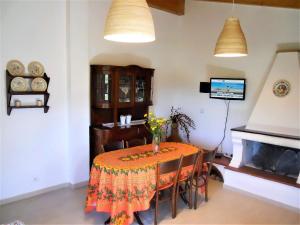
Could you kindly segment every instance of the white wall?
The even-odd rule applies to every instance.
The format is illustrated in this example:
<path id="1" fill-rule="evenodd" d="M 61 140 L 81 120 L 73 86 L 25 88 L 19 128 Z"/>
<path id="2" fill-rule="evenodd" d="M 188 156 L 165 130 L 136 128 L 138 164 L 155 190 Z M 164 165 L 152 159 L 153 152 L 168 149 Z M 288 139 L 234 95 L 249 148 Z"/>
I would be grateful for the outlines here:
<path id="1" fill-rule="evenodd" d="M 69 158 L 70 160 L 69 173 L 70 183 L 77 183 L 85 181 L 88 179 L 89 167 L 89 81 L 88 38 L 88 2 L 78 0 L 70 2 L 69 14 L 70 22 L 69 47 L 69 86 Z"/>
<path id="2" fill-rule="evenodd" d="M 2 129 L 4 110 L 4 105 L 2 104 L 0 104 L 0 199 L 2 199 L 3 194 L 2 187 L 3 173 L 3 169 L 1 165 L 3 164 L 3 160 L 2 151 L 1 149 L 3 149 L 2 140 L 2 133 L 3 133 Z M 3 68 L 2 65 L 2 26 L 0 21 L 0 69 L 1 68 Z M 2 78 L 0 81 L 0 96 L 5 96 L 4 91 L 4 83 Z M 1 22 L 3 20 L 2 15 L 2 2 L 0 2 L 0 20 Z"/>
<path id="3" fill-rule="evenodd" d="M 125 65 L 134 64 L 155 68 L 154 95 L 154 109 L 160 116 L 168 116 L 171 105 L 180 107 L 195 120 L 198 129 L 192 132 L 192 142 L 210 148 L 214 147 L 221 139 L 225 116 L 225 106 L 222 101 L 209 99 L 208 94 L 199 94 L 199 81 L 208 81 L 210 76 L 232 76 L 245 77 L 247 81 L 247 90 L 246 101 L 231 103 L 229 122 L 229 128 L 245 124 L 253 107 L 266 76 L 268 69 L 278 45 L 284 43 L 294 43 L 299 41 L 298 30 L 299 26 L 297 10 L 250 6 L 238 6 L 235 12 L 240 20 L 248 42 L 249 57 L 230 59 L 214 58 L 213 53 L 214 45 L 226 18 L 231 13 L 231 5 L 186 0 L 186 16 L 178 16 L 152 9 L 155 25 L 157 41 L 146 44 L 123 44 L 110 42 L 103 40 L 103 28 L 110 0 L 96 0 L 90 1 L 72 0 L 66 5 L 64 1 L 8 1 L 1 3 L 3 18 L 0 25 L 3 35 L 1 52 L 4 65 L 10 58 L 18 58 L 25 64 L 34 59 L 42 61 L 51 78 L 49 90 L 50 94 L 50 110 L 47 115 L 38 110 L 15 110 L 9 117 L 1 110 L 0 126 L 3 131 L 1 151 L 3 162 L 0 167 L 3 173 L 2 189 L 2 199 L 65 182 L 77 183 L 88 179 L 89 142 L 88 137 L 89 115 L 89 63 Z M 224 147 L 227 152 L 231 152 L 230 136 L 228 131 Z M 1 77 L 1 96 L 5 96 L 3 87 L 4 77 Z M 1 107 L 6 106 L 5 98 L 1 97 Z M 34 177 L 38 177 L 38 181 L 33 181 Z"/>
<path id="4" fill-rule="evenodd" d="M 199 81 L 209 81 L 209 77 L 242 77 L 247 79 L 246 101 L 231 101 L 227 135 L 224 145 L 224 150 L 230 154 L 232 146 L 230 138 L 230 128 L 245 125 L 261 89 L 276 50 L 282 44 L 299 43 L 299 10 L 255 6 L 237 5 L 233 15 L 239 17 L 248 42 L 249 56 L 242 58 L 215 58 L 213 53 L 216 41 L 226 18 L 231 15 L 231 4 L 214 3 L 186 0 L 186 14 L 180 17 L 158 11 L 152 10 L 155 24 L 157 40 L 153 43 L 132 45 L 109 42 L 103 40 L 102 33 L 106 14 L 108 10 L 108 1 L 94 1 L 90 2 L 89 21 L 89 43 L 90 59 L 92 63 L 113 64 L 121 65 L 136 64 L 155 68 L 155 78 L 154 107 L 157 114 L 168 116 L 171 105 L 180 107 L 195 120 L 198 129 L 192 132 L 192 142 L 207 148 L 212 148 L 216 146 L 222 137 L 225 117 L 225 105 L 222 100 L 209 99 L 208 94 L 199 94 Z"/>
<path id="5" fill-rule="evenodd" d="M 270 132 L 289 135 L 300 136 L 300 126 L 299 128 L 300 120 L 300 69 L 300 54 L 297 52 L 282 52 L 277 54 L 269 74 L 262 91 L 252 112 L 247 125 L 248 129 L 258 130 L 266 132 Z M 282 97 L 278 97 L 273 94 L 273 86 L 276 81 L 286 79 L 290 84 L 290 90 L 287 96 Z"/>
<path id="6" fill-rule="evenodd" d="M 155 68 L 154 95 L 154 108 L 157 114 L 168 117 L 171 106 L 182 107 L 183 111 L 190 115 L 195 121 L 198 129 L 192 132 L 192 143 L 198 144 L 206 148 L 213 148 L 218 144 L 222 136 L 225 117 L 225 104 L 220 100 L 209 99 L 208 94 L 199 94 L 199 81 L 209 81 L 210 76 L 241 77 L 247 78 L 247 93 L 245 101 L 232 101 L 231 106 L 226 139 L 224 145 L 224 151 L 232 153 L 232 146 L 230 136 L 230 128 L 245 125 L 261 89 L 274 55 L 279 45 L 284 44 L 297 43 L 299 39 L 298 29 L 299 25 L 297 10 L 254 6 L 239 5 L 234 13 L 239 17 L 247 39 L 249 48 L 249 56 L 242 58 L 227 59 L 214 57 L 213 52 L 216 41 L 225 20 L 230 14 L 232 5 L 192 1 L 186 1 L 186 12 L 185 16 L 180 17 L 167 13 L 152 9 L 156 32 L 156 42 L 144 44 L 129 44 L 109 42 L 102 38 L 105 18 L 109 8 L 109 0 L 100 0 L 82 4 L 89 4 L 88 18 L 89 40 L 88 44 L 90 64 L 105 64 L 124 65 L 135 64 Z M 77 85 L 88 82 L 89 77 L 84 75 L 77 81 Z M 88 162 L 88 153 L 83 153 L 76 160 Z M 90 66 L 86 62 L 76 66 L 85 71 Z M 78 90 L 81 96 L 87 96 L 86 88 Z M 82 146 L 88 147 L 87 136 Z M 81 104 L 88 105 L 88 96 Z M 74 117 L 80 118 L 81 114 L 74 112 Z M 78 41 L 78 45 L 83 52 L 82 42 Z M 82 9 L 82 15 L 86 15 L 85 5 Z M 85 127 L 90 124 L 85 119 Z M 85 30 L 84 26 L 80 28 Z"/>
<path id="7" fill-rule="evenodd" d="M 67 112 L 66 69 L 66 7 L 64 1 L 1 1 L 1 8 L 2 15 L 1 20 L 2 41 L 1 42 L 1 61 L 4 67 L 1 67 L 0 79 L 1 87 L 1 109 L 6 106 L 6 96 L 4 86 L 5 78 L 5 66 L 8 61 L 12 59 L 19 59 L 26 67 L 30 61 L 36 60 L 42 62 L 47 73 L 51 77 L 49 88 L 50 97 L 49 101 L 50 111 L 45 115 L 42 109 L 29 109 L 13 110 L 10 116 L 6 116 L 6 109 L 1 111 L 1 123 L 2 137 L 1 153 L 2 159 L 0 167 L 2 172 L 1 175 L 2 198 L 4 199 L 67 182 L 67 151 Z M 36 96 L 30 98 L 26 98 L 26 101 L 35 102 Z"/>
<path id="8" fill-rule="evenodd" d="M 295 10 L 287 9 L 254 6 L 238 5 L 233 14 L 239 18 L 248 43 L 249 53 L 248 57 L 238 58 L 217 58 L 213 56 L 214 47 L 218 36 L 223 26 L 225 19 L 231 15 L 231 4 L 225 4 L 209 3 L 194 1 L 188 1 L 186 5 L 186 14 L 182 19 L 182 26 L 180 30 L 182 46 L 180 50 L 181 54 L 181 76 L 176 79 L 180 93 L 175 96 L 178 105 L 182 105 L 185 110 L 190 113 L 195 120 L 198 128 L 192 135 L 192 141 L 210 148 L 216 146 L 221 137 L 224 124 L 225 112 L 225 106 L 222 100 L 217 100 L 209 99 L 209 95 L 197 93 L 199 85 L 199 81 L 209 81 L 209 77 L 217 76 L 224 77 L 243 77 L 247 79 L 246 101 L 232 101 L 230 111 L 228 125 L 227 137 L 224 144 L 224 150 L 231 153 L 232 149 L 229 128 L 245 125 L 251 112 L 264 81 L 276 50 L 279 44 L 284 43 L 292 43 L 299 42 L 299 11 Z M 200 113 L 201 109 L 205 110 L 203 114 Z"/>

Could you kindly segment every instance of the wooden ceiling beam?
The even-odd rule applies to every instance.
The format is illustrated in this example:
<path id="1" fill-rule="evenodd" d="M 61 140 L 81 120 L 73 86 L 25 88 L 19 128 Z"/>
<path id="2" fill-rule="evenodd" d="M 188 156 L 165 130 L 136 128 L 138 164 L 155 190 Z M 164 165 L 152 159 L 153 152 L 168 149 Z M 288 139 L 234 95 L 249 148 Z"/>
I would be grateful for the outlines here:
<path id="1" fill-rule="evenodd" d="M 254 5 L 265 6 L 278 7 L 289 8 L 300 9 L 300 0 L 235 0 L 235 3 L 242 4 Z M 231 5 L 233 1 L 231 0 L 201 0 L 201 1 L 220 2 L 231 3 Z"/>
<path id="2" fill-rule="evenodd" d="M 165 11 L 171 13 L 178 15 L 184 15 L 185 5 L 185 0 L 147 0 L 147 2 L 150 7 Z"/>

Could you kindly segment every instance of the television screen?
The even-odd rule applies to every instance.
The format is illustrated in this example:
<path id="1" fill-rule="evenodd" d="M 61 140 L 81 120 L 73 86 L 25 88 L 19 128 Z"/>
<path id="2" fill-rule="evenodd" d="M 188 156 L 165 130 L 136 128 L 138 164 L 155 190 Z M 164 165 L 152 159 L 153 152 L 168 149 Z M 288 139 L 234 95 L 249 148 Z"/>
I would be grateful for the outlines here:
<path id="1" fill-rule="evenodd" d="M 231 100 L 244 100 L 245 98 L 245 93 L 246 83 L 245 79 L 240 79 L 220 78 L 211 78 L 211 83 L 210 98 L 226 99 Z"/>

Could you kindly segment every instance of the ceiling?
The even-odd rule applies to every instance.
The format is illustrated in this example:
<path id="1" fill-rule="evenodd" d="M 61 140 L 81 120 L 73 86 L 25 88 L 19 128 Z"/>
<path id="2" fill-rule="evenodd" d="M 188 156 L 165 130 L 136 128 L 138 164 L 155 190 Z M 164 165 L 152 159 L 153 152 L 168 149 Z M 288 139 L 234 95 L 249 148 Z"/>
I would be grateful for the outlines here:
<path id="1" fill-rule="evenodd" d="M 147 0 L 148 3 L 150 7 L 156 8 L 165 11 L 178 15 L 184 15 L 184 12 L 185 0 Z M 242 4 L 252 5 L 265 6 L 277 7 L 288 8 L 300 9 L 300 0 L 235 0 L 235 3 Z M 232 0 L 198 0 L 196 1 L 201 1 L 229 3 L 232 4 Z"/>

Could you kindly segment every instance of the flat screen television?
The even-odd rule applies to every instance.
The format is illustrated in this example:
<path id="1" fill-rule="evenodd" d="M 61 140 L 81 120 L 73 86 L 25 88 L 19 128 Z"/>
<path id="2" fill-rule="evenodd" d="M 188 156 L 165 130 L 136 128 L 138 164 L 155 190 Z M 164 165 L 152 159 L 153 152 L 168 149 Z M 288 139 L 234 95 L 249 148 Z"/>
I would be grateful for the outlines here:
<path id="1" fill-rule="evenodd" d="M 210 98 L 222 99 L 233 100 L 244 100 L 245 98 L 246 80 L 244 79 L 221 78 L 211 78 L 210 81 L 211 85 L 210 94 Z"/>

